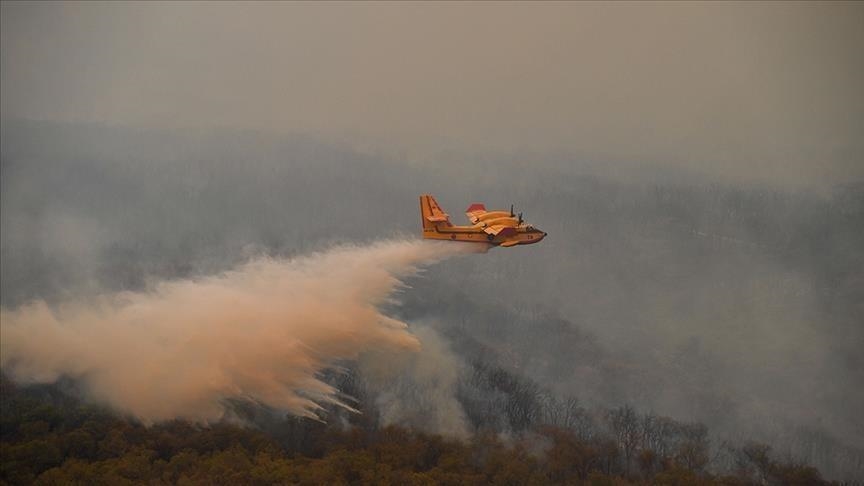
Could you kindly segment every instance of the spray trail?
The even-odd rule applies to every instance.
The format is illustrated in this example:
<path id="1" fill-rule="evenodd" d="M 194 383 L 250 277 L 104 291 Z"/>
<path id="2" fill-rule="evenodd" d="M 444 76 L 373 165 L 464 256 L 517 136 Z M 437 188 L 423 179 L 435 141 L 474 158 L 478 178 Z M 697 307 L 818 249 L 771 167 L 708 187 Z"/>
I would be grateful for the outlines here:
<path id="1" fill-rule="evenodd" d="M 316 378 L 317 373 L 339 360 L 354 359 L 368 350 L 419 350 L 419 341 L 408 331 L 406 324 L 381 314 L 378 309 L 401 284 L 400 278 L 416 272 L 419 266 L 458 254 L 477 251 L 476 246 L 418 241 L 388 241 L 366 246 L 344 246 L 292 260 L 259 259 L 224 274 L 203 279 L 161 283 L 150 293 L 126 293 L 102 298 L 97 304 L 67 304 L 53 311 L 42 301 L 11 311 L 1 310 L 0 365 L 19 382 L 51 382 L 64 375 L 81 379 L 92 397 L 149 422 L 175 418 L 204 422 L 219 420 L 225 412 L 224 399 L 233 398 L 252 400 L 299 415 L 310 416 L 325 402 L 337 403 L 336 390 Z"/>

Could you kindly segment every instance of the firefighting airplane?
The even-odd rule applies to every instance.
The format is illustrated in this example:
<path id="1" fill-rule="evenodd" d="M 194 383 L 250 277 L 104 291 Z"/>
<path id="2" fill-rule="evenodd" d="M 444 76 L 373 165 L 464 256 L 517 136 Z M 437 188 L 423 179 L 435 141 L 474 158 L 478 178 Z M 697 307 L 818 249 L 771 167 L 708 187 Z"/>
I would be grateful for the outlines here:
<path id="1" fill-rule="evenodd" d="M 483 243 L 505 247 L 539 242 L 548 234 L 524 223 L 521 212 L 516 218 L 511 205 L 510 211 L 487 211 L 483 204 L 475 203 L 468 207 L 466 214 L 472 226 L 454 226 L 449 219 L 449 215 L 442 210 L 432 195 L 421 195 L 420 200 L 420 205 L 423 227 L 423 238 Z"/>

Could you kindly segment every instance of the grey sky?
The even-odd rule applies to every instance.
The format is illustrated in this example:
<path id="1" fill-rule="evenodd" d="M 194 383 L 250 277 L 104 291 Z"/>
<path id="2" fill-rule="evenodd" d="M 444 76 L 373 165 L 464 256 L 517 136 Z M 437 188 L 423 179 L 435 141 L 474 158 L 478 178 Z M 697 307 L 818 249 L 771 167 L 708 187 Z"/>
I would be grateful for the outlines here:
<path id="1" fill-rule="evenodd" d="M 601 160 L 673 164 L 730 178 L 795 184 L 833 184 L 864 176 L 864 5 L 856 3 L 672 3 L 437 4 L 303 3 L 2 3 L 2 118 L 28 118 L 166 127 L 231 127 L 306 133 L 414 156 L 429 156 L 444 148 L 477 152 L 562 151 Z"/>

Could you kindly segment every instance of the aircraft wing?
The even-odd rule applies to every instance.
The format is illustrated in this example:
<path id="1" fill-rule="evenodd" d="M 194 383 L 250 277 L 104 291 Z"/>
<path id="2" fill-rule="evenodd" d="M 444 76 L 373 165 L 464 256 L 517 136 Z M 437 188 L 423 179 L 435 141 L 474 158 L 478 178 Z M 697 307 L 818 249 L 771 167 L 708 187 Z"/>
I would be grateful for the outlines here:
<path id="1" fill-rule="evenodd" d="M 476 224 L 479 220 L 479 216 L 486 213 L 486 209 L 484 205 L 480 203 L 474 203 L 466 209 L 466 216 L 472 224 Z"/>
<path id="2" fill-rule="evenodd" d="M 508 236 L 516 234 L 516 229 L 510 226 L 496 225 L 487 227 L 482 230 L 491 235 L 496 236 L 500 235 L 504 236 Z"/>

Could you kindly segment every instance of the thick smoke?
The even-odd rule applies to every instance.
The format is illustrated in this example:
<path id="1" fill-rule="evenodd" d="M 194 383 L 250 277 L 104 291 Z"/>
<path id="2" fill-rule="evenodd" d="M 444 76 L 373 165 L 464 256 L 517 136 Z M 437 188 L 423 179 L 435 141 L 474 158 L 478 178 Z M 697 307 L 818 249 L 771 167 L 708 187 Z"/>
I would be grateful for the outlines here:
<path id="1" fill-rule="evenodd" d="M 360 370 L 369 382 L 370 388 L 376 393 L 375 404 L 384 425 L 400 425 L 452 437 L 466 438 L 470 435 L 468 423 L 462 406 L 456 398 L 458 383 L 465 366 L 461 359 L 454 354 L 447 343 L 430 326 L 421 326 L 412 329 L 423 345 L 419 353 L 407 353 L 395 368 L 392 358 L 375 353 L 365 356 L 360 361 Z"/>
<path id="2" fill-rule="evenodd" d="M 64 375 L 81 380 L 92 397 L 148 422 L 177 418 L 203 422 L 219 420 L 225 413 L 225 399 L 240 399 L 261 403 L 299 415 L 313 417 L 324 402 L 341 404 L 334 388 L 320 380 L 317 373 L 339 361 L 356 359 L 368 351 L 382 357 L 394 351 L 420 350 L 420 341 L 409 332 L 405 323 L 383 315 L 378 309 L 401 284 L 400 278 L 415 273 L 420 265 L 477 249 L 472 245 L 400 241 L 387 241 L 365 246 L 344 246 L 308 256 L 287 260 L 260 258 L 223 274 L 202 279 L 162 282 L 146 293 L 125 293 L 102 297 L 96 303 L 68 303 L 51 309 L 43 300 L 2 313 L 2 366 L 17 379 L 26 382 L 51 382 Z"/>

